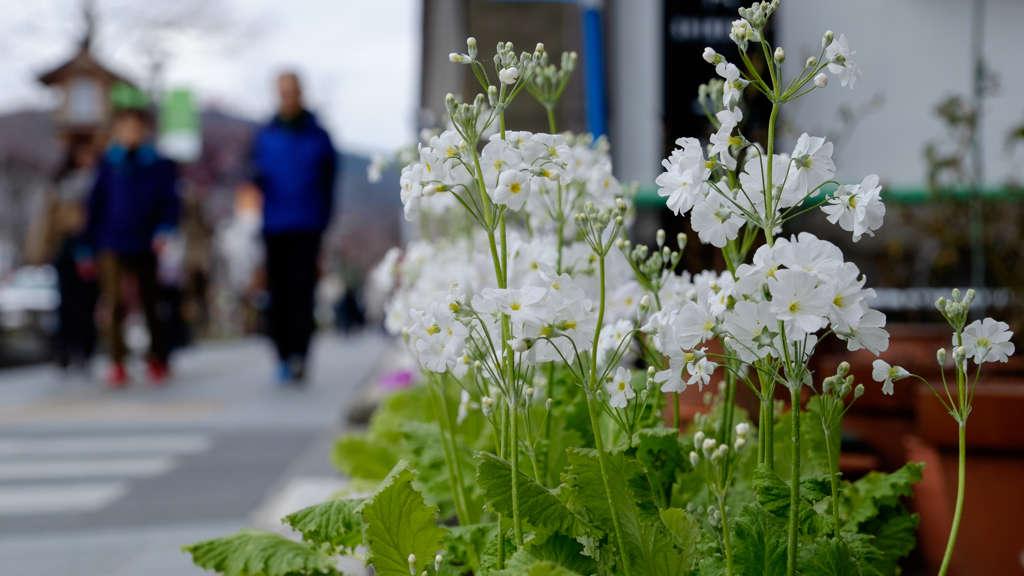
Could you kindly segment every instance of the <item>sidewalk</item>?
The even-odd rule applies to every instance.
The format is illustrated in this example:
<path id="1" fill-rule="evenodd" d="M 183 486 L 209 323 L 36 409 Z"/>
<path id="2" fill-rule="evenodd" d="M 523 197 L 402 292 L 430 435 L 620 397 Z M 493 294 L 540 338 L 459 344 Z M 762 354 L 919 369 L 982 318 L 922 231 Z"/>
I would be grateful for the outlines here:
<path id="1" fill-rule="evenodd" d="M 314 345 L 309 383 L 302 389 L 280 388 L 273 383 L 274 363 L 270 345 L 261 340 L 208 344 L 184 351 L 174 359 L 174 379 L 167 387 L 153 388 L 138 378 L 128 390 L 108 391 L 95 381 L 62 380 L 58 371 L 50 366 L 19 368 L 0 372 L 0 574 L 103 576 L 120 575 L 159 576 L 202 574 L 178 548 L 183 544 L 228 533 L 248 524 L 271 528 L 275 517 L 325 498 L 345 482 L 327 462 L 331 443 L 339 431 L 340 417 L 386 351 L 391 340 L 374 335 L 349 338 L 322 334 Z"/>

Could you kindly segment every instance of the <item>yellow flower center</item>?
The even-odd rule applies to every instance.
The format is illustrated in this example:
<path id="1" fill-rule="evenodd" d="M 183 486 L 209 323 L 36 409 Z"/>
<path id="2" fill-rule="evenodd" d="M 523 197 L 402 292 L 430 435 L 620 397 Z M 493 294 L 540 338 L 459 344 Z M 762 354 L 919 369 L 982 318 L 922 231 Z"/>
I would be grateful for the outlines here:
<path id="1" fill-rule="evenodd" d="M 429 335 L 433 335 L 439 332 L 440 330 L 439 326 L 435 324 L 427 328 L 426 331 Z"/>
<path id="2" fill-rule="evenodd" d="M 510 307 L 513 311 L 516 311 L 520 310 L 521 306 L 519 303 L 515 302 L 513 302 Z"/>
<path id="3" fill-rule="evenodd" d="M 517 194 L 521 191 L 521 187 L 520 183 L 516 182 L 514 182 L 510 187 L 510 192 L 513 194 Z"/>
<path id="4" fill-rule="evenodd" d="M 623 381 L 620 381 L 618 385 L 618 388 L 620 392 L 624 392 L 626 385 L 627 384 Z"/>

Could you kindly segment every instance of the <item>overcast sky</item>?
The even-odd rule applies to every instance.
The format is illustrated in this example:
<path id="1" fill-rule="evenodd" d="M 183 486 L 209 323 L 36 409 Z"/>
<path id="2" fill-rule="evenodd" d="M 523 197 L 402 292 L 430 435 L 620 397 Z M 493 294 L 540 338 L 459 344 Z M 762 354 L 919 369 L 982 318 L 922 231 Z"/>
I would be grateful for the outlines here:
<path id="1" fill-rule="evenodd" d="M 356 151 L 389 150 L 407 143 L 414 136 L 413 123 L 419 84 L 420 1 L 414 0 L 207 0 L 196 4 L 215 7 L 213 12 L 203 10 L 201 29 L 164 33 L 157 44 L 168 52 L 164 86 L 191 88 L 202 104 L 260 120 L 270 114 L 274 106 L 273 73 L 283 68 L 298 68 L 306 83 L 307 100 L 340 145 Z M 0 112 L 52 106 L 53 98 L 35 79 L 36 74 L 64 61 L 73 52 L 83 26 L 79 0 L 0 0 Z M 146 86 L 149 81 L 149 65 L 141 49 L 146 39 L 137 34 L 138 22 L 153 13 L 149 0 L 96 0 L 98 30 L 95 52 L 115 70 Z"/>

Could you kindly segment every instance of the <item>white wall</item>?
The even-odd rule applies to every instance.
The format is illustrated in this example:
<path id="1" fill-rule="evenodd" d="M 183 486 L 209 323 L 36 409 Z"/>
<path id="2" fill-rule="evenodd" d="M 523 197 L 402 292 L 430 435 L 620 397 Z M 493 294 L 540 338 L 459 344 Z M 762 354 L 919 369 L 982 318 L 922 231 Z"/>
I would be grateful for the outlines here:
<path id="1" fill-rule="evenodd" d="M 606 4 L 606 20 L 608 44 L 606 48 L 609 92 L 609 132 L 616 176 L 624 182 L 653 182 L 660 170 L 661 149 L 662 65 L 662 4 L 660 0 L 614 0 Z"/>
<path id="2" fill-rule="evenodd" d="M 834 75 L 825 91 L 810 94 L 791 106 L 785 120 L 819 136 L 839 127 L 838 110 L 843 102 L 858 107 L 881 93 L 885 102 L 878 111 L 865 117 L 843 145 L 836 160 L 839 180 L 859 181 L 864 174 L 876 173 L 893 188 L 921 187 L 926 173 L 922 150 L 929 140 L 949 141 L 935 111 L 936 104 L 951 93 L 970 97 L 972 72 L 970 54 L 971 0 L 783 0 L 776 21 L 791 73 L 795 73 L 809 54 L 819 54 L 821 34 L 827 29 L 846 34 L 864 78 L 853 90 L 841 87 Z M 999 74 L 1000 90 L 985 102 L 982 130 L 986 184 L 998 185 L 1013 177 L 1024 181 L 1024 146 L 1011 155 L 1005 144 L 1008 127 L 1024 122 L 1024 51 L 1019 34 L 1024 22 L 1024 0 L 987 0 L 984 24 L 984 51 L 989 69 Z"/>

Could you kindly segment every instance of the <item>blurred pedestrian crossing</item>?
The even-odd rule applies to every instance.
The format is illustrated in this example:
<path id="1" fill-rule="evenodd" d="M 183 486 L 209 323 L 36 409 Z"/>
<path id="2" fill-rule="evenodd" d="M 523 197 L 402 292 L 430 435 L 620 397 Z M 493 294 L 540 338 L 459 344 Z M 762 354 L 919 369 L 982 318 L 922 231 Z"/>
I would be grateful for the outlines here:
<path id="1" fill-rule="evenodd" d="M 212 443 L 208 434 L 142 434 L 120 435 L 87 433 L 70 435 L 0 436 L 0 517 L 82 513 L 102 510 L 127 494 L 134 479 L 161 477 L 179 466 L 182 456 L 208 451 Z"/>

